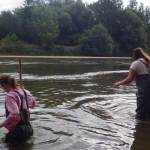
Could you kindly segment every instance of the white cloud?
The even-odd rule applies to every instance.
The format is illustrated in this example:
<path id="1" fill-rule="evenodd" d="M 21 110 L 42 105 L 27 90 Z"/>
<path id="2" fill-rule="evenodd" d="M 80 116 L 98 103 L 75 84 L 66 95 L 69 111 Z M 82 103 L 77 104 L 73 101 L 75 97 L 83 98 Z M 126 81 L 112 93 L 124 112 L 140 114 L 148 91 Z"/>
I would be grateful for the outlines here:
<path id="1" fill-rule="evenodd" d="M 23 6 L 24 0 L 1 0 L 0 3 L 0 11 L 9 10 L 13 10 L 13 9 L 18 7 Z"/>

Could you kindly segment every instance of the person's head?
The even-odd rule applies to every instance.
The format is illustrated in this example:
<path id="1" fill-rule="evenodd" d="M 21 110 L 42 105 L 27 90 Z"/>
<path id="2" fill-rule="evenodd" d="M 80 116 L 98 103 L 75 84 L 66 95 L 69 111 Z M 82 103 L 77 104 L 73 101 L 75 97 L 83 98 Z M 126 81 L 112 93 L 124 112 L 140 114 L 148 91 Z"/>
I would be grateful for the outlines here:
<path id="1" fill-rule="evenodd" d="M 139 48 L 134 48 L 131 53 L 131 60 L 134 61 L 135 61 L 140 58 L 144 58 L 148 63 L 150 62 L 150 58 L 149 55 L 144 52 L 143 49 L 138 47 Z"/>
<path id="2" fill-rule="evenodd" d="M 5 91 L 8 92 L 12 89 L 15 89 L 17 85 L 18 85 L 16 80 L 12 77 L 9 75 L 1 74 L 0 77 L 0 84 Z"/>

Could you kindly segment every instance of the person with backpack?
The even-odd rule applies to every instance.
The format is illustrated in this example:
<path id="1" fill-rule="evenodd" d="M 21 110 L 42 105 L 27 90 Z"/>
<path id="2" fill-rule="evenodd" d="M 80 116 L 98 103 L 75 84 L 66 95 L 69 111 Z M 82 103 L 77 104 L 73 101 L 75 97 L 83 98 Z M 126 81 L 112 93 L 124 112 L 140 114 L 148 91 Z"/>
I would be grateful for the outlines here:
<path id="1" fill-rule="evenodd" d="M 6 119 L 1 123 L 0 124 L 0 128 L 3 127 L 4 127 L 9 131 L 6 135 L 5 140 L 6 142 L 10 142 L 16 140 L 23 140 L 33 135 L 33 128 L 31 124 L 30 123 L 30 115 L 29 108 L 33 108 L 35 106 L 36 102 L 34 98 L 31 93 L 27 90 L 18 86 L 17 82 L 14 78 L 9 75 L 2 74 L 1 76 L 0 74 L 0 84 L 3 89 L 7 92 L 5 98 L 5 103 Z"/>
<path id="2" fill-rule="evenodd" d="M 126 78 L 121 81 L 114 83 L 114 85 L 112 86 L 116 87 L 121 85 L 125 85 L 128 84 L 133 81 L 133 80 L 135 76 L 137 90 L 136 94 L 137 100 L 137 107 L 135 111 L 136 111 L 136 118 L 141 120 L 145 120 L 148 118 L 150 118 L 150 56 L 141 48 L 134 48 L 131 53 L 131 57 L 132 63 L 130 67 L 129 72 Z"/>

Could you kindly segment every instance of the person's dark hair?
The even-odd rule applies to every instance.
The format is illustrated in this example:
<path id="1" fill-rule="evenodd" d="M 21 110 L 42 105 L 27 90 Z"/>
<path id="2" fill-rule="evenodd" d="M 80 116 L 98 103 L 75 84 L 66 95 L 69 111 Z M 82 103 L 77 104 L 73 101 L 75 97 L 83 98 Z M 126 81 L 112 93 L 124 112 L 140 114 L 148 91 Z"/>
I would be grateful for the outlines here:
<path id="1" fill-rule="evenodd" d="M 136 48 L 132 50 L 131 55 L 132 61 L 135 61 L 140 58 L 144 58 L 147 63 L 150 64 L 150 56 L 145 52 L 144 52 L 142 48 Z"/>
<path id="2" fill-rule="evenodd" d="M 1 85 L 6 84 L 12 86 L 13 89 L 16 88 L 16 87 L 18 84 L 16 80 L 12 77 L 9 75 L 1 74 L 0 77 L 0 83 Z"/>

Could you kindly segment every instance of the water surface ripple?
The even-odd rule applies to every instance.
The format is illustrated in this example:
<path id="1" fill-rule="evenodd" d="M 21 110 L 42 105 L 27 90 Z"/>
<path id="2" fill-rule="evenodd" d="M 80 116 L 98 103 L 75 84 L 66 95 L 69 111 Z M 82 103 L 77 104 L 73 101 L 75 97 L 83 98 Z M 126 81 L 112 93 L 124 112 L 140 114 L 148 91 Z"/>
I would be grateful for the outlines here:
<path id="1" fill-rule="evenodd" d="M 130 65 L 130 60 L 92 59 L 83 59 L 85 60 L 77 59 L 22 59 L 22 77 L 24 86 L 31 91 L 31 93 L 35 96 L 37 103 L 35 108 L 30 110 L 31 112 L 31 122 L 34 128 L 34 136 L 23 143 L 19 143 L 12 145 L 6 145 L 4 142 L 5 133 L 7 132 L 5 128 L 2 128 L 0 133 L 1 141 L 0 149 L 5 150 L 74 150 L 149 150 L 150 146 L 149 142 L 150 134 L 150 122 L 141 122 L 135 119 L 136 99 L 135 94 L 136 90 L 135 81 L 126 86 L 121 86 L 118 88 L 113 88 L 113 83 L 118 80 L 120 80 L 126 76 Z M 19 80 L 18 67 L 18 59 L 11 59 L 1 59 L 0 64 L 0 72 L 10 74 Z M 4 120 L 5 116 L 4 102 L 5 92 L 0 88 L 0 122 Z"/>

